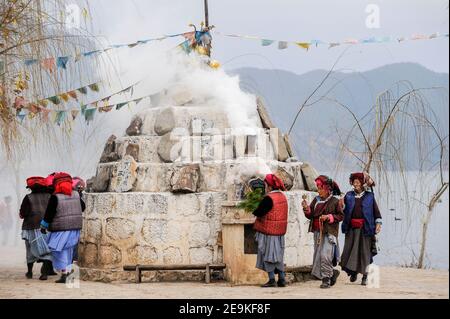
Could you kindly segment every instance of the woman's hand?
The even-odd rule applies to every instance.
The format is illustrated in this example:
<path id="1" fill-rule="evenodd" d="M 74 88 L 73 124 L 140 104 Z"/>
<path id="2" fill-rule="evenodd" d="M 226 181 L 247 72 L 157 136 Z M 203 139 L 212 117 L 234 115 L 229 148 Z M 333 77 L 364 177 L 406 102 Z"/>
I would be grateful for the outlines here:
<path id="1" fill-rule="evenodd" d="M 376 234 L 379 234 L 381 231 L 381 224 L 376 224 L 376 231 L 375 229 Z"/>
<path id="2" fill-rule="evenodd" d="M 303 199 L 302 203 L 302 207 L 305 212 L 308 208 L 308 204 L 305 199 L 304 201 Z"/>

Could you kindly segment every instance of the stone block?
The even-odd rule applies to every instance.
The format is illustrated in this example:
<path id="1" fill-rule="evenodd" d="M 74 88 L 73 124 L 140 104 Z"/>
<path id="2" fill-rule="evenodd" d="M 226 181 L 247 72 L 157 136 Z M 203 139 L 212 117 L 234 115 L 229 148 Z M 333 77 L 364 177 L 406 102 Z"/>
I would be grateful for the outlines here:
<path id="1" fill-rule="evenodd" d="M 136 116 L 132 121 L 129 127 L 127 128 L 126 133 L 129 136 L 137 136 L 141 135 L 142 131 L 143 120 L 142 119 L 140 116 Z"/>
<path id="2" fill-rule="evenodd" d="M 318 173 L 311 164 L 307 163 L 303 163 L 302 167 L 301 165 L 301 170 L 305 180 L 306 184 L 305 186 L 306 190 L 310 191 L 317 192 L 317 187 L 315 183 L 315 179 L 320 175 Z"/>
<path id="3" fill-rule="evenodd" d="M 197 192 L 198 188 L 199 181 L 200 175 L 200 169 L 198 164 L 192 164 L 184 166 L 175 168 L 170 182 L 171 186 L 171 191 L 175 193 L 193 193 Z"/>
<path id="4" fill-rule="evenodd" d="M 127 192 L 132 190 L 135 181 L 137 176 L 136 173 L 137 168 L 137 164 L 133 157 L 126 155 L 123 160 L 113 167 L 112 172 L 112 176 L 109 189 L 112 192 L 122 193 Z"/>
<path id="5" fill-rule="evenodd" d="M 135 234 L 136 229 L 136 225 L 133 221 L 123 218 L 107 218 L 106 221 L 105 232 L 108 237 L 114 240 L 120 240 L 127 239 L 131 237 Z"/>

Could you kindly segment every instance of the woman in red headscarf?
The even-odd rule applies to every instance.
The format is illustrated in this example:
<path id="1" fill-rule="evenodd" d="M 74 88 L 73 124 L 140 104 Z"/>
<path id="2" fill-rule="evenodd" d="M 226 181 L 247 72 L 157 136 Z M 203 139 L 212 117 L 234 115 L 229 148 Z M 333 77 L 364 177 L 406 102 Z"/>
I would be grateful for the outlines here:
<path id="1" fill-rule="evenodd" d="M 334 268 L 337 264 L 339 260 L 339 251 L 338 240 L 339 222 L 343 220 L 344 215 L 338 197 L 341 193 L 338 184 L 327 176 L 321 175 L 315 180 L 319 194 L 309 206 L 305 199 L 302 203 L 305 216 L 310 220 L 309 231 L 314 233 L 314 251 L 312 275 L 322 280 L 321 288 L 328 288 L 334 285 L 340 272 Z"/>
<path id="2" fill-rule="evenodd" d="M 61 278 L 55 282 L 59 283 L 65 283 L 71 269 L 73 261 L 74 249 L 78 244 L 80 237 L 80 231 L 82 227 L 82 213 L 85 209 L 85 204 L 78 192 L 72 189 L 72 178 L 69 174 L 63 173 L 56 173 L 53 180 L 54 192 L 49 201 L 44 218 L 41 223 L 41 229 L 45 234 L 47 229 L 51 232 L 48 239 L 48 245 L 52 253 L 53 265 L 56 270 L 61 272 Z"/>
<path id="3" fill-rule="evenodd" d="M 47 235 L 40 232 L 40 224 L 44 216 L 50 197 L 48 186 L 45 178 L 41 177 L 31 177 L 27 179 L 27 188 L 32 192 L 24 197 L 21 204 L 19 216 L 23 220 L 22 227 L 22 238 L 25 242 L 26 252 L 26 257 L 28 270 L 25 276 L 30 280 L 33 276 L 33 265 L 37 262 L 42 262 L 41 273 L 40 280 L 47 280 L 49 275 L 56 275 L 53 270 L 51 252 L 47 244 Z"/>
<path id="4" fill-rule="evenodd" d="M 375 235 L 381 231 L 381 215 L 372 191 L 368 191 L 375 185 L 372 179 L 366 173 L 354 173 L 350 175 L 350 180 L 353 190 L 347 193 L 344 199 L 345 207 L 344 212 L 345 216 L 342 225 L 342 230 L 345 235 L 345 242 L 343 252 L 341 258 L 341 267 L 350 277 L 350 282 L 356 282 L 358 274 L 363 274 L 361 285 L 367 285 L 368 266 L 373 262 L 373 257 L 377 252 L 374 248 L 374 244 L 376 240 Z"/>
<path id="5" fill-rule="evenodd" d="M 284 263 L 285 237 L 288 220 L 288 202 L 286 196 L 281 192 L 286 190 L 283 182 L 275 174 L 268 174 L 265 179 L 266 195 L 253 213 L 257 218 L 254 225 L 256 233 L 255 237 L 258 244 L 258 251 L 256 268 L 260 269 L 268 273 L 269 281 L 261 287 L 286 287 Z M 275 281 L 275 274 L 278 274 L 278 282 Z"/>

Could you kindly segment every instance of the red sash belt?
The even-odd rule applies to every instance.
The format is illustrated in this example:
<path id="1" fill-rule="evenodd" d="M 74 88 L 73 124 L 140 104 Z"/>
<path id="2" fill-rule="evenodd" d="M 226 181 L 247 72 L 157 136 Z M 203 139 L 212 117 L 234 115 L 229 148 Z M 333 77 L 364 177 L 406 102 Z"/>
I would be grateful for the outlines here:
<path id="1" fill-rule="evenodd" d="M 360 229 L 363 228 L 364 224 L 364 219 L 351 219 L 351 227 L 354 228 Z"/>
<path id="2" fill-rule="evenodd" d="M 320 231 L 320 223 L 319 218 L 314 218 L 313 221 L 313 231 Z"/>

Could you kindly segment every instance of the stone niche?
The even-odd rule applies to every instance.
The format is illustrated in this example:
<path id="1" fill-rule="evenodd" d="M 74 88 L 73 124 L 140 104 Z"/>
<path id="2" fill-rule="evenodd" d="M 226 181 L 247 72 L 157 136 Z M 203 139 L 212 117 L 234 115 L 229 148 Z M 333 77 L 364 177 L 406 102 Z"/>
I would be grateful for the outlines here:
<path id="1" fill-rule="evenodd" d="M 235 206 L 242 197 L 243 186 L 250 177 L 255 175 L 253 163 L 262 162 L 285 180 L 289 190 L 286 194 L 289 200 L 289 223 L 286 241 L 286 265 L 290 267 L 309 266 L 312 262 L 312 237 L 307 232 L 306 221 L 300 206 L 303 193 L 312 199 L 314 189 L 313 180 L 317 174 L 312 166 L 296 159 L 286 139 L 275 130 L 264 108 L 258 107 L 261 120 L 253 128 L 258 134 L 229 133 L 230 123 L 222 108 L 193 105 L 191 101 L 178 92 L 178 97 L 161 101 L 185 101 L 176 105 L 149 107 L 135 117 L 123 137 L 112 136 L 107 142 L 95 176 L 89 180 L 86 197 L 87 208 L 83 217 L 83 227 L 79 250 L 82 279 L 100 281 L 133 280 L 135 274 L 123 272 L 123 265 L 148 264 L 211 264 L 224 262 L 227 266 L 224 277 L 234 284 L 246 284 L 261 283 L 265 277 L 254 267 L 256 262 L 255 247 L 250 244 L 252 216 L 239 211 Z M 205 274 L 200 272 L 149 272 L 144 275 L 144 281 L 175 280 L 201 280 Z"/>

